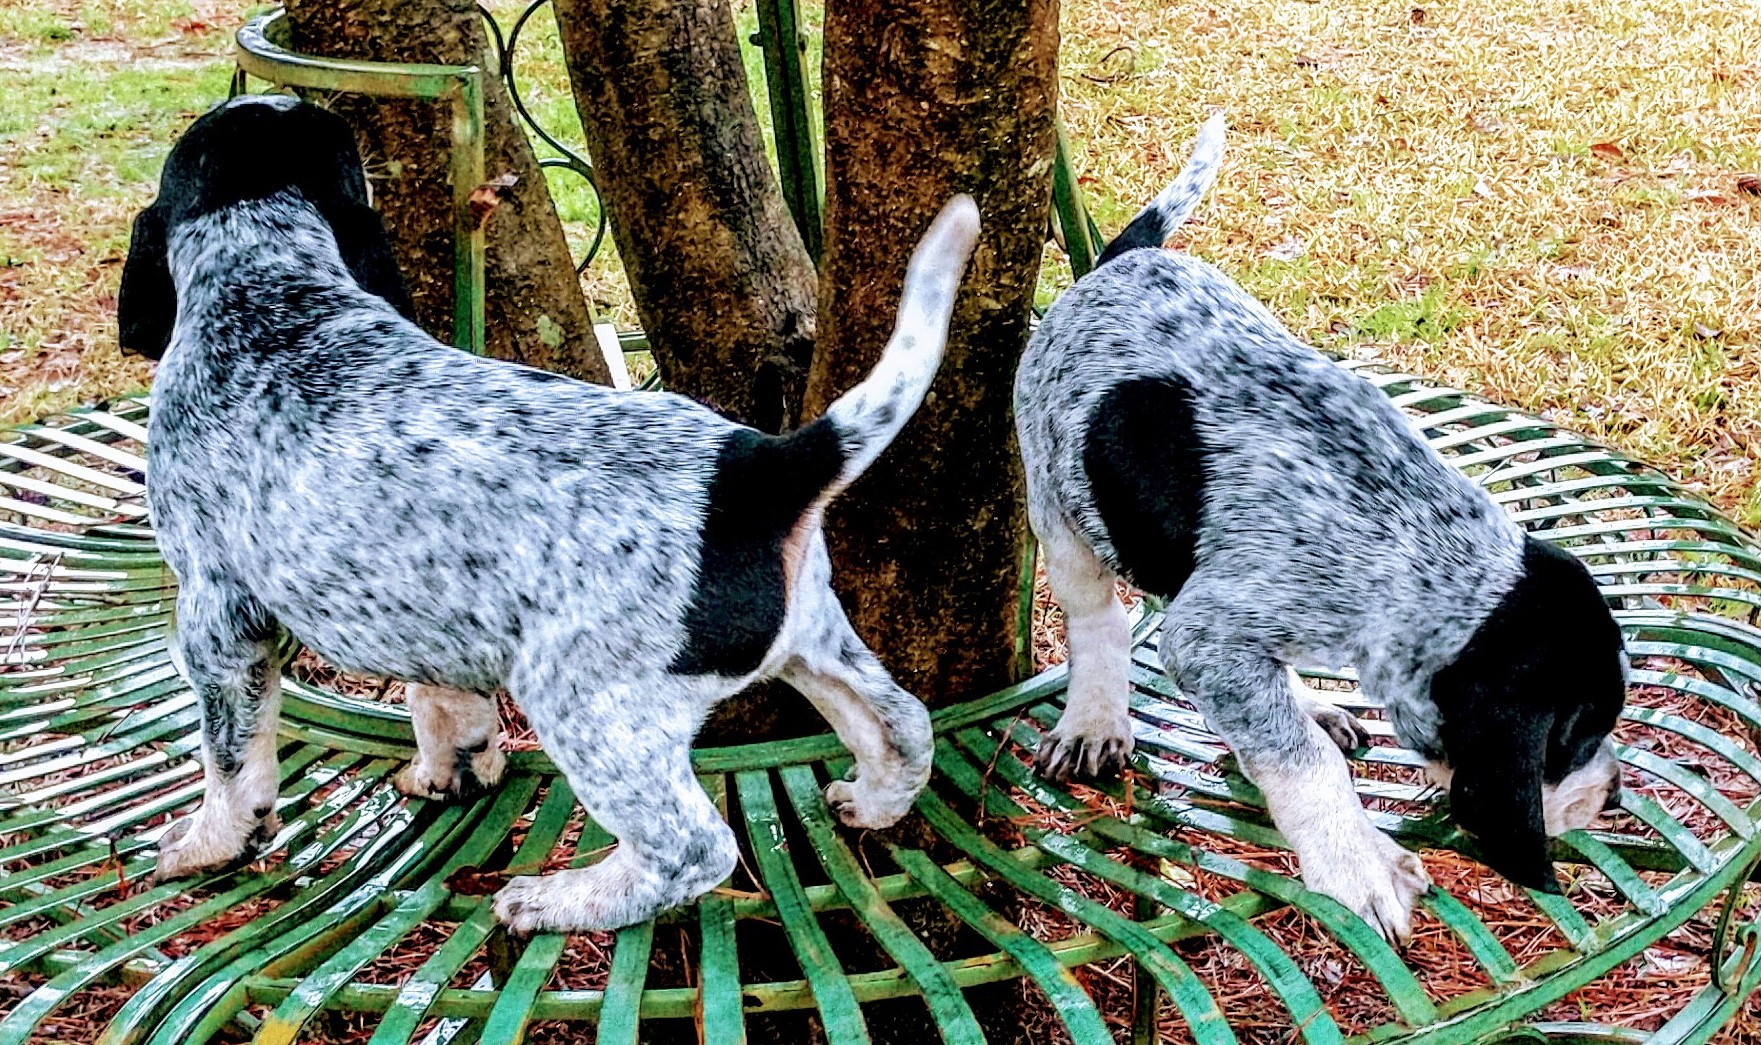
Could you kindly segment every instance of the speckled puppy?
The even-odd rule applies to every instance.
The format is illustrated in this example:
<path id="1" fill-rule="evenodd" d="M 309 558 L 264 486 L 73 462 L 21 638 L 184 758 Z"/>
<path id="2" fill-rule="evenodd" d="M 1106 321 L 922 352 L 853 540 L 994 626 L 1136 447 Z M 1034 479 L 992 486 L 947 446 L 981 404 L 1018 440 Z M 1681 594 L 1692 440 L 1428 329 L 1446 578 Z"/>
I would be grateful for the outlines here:
<path id="1" fill-rule="evenodd" d="M 1071 677 L 1068 709 L 1037 752 L 1040 772 L 1055 779 L 1117 772 L 1134 747 L 1127 710 L 1130 632 L 1114 588 L 1117 576 L 1171 600 L 1159 642 L 1163 667 L 1233 750 L 1297 854 L 1308 886 L 1336 898 L 1396 941 L 1409 935 L 1412 902 L 1429 884 L 1420 861 L 1375 828 L 1357 801 L 1342 752 L 1362 742 L 1355 720 L 1304 691 L 1289 667 L 1356 665 L 1364 692 L 1387 708 L 1398 740 L 1424 755 L 1489 865 L 1522 884 L 1557 892 L 1546 837 L 1589 823 L 1618 792 L 1618 767 L 1607 738 L 1623 703 L 1625 662 L 1620 633 L 1588 572 L 1569 555 L 1526 536 L 1476 484 L 1439 458 L 1381 391 L 1292 338 L 1268 312 L 1211 264 L 1159 249 L 1216 177 L 1224 130 L 1219 116 L 1205 126 L 1187 170 L 1110 245 L 1090 272 L 1050 308 L 1024 356 L 1016 383 L 1016 417 L 1028 478 L 1030 520 L 1044 550 L 1050 584 L 1067 617 Z"/>
<path id="2" fill-rule="evenodd" d="M 595 867 L 513 880 L 496 898 L 495 913 L 516 932 L 620 927 L 697 897 L 732 871 L 736 840 L 691 774 L 688 746 L 711 706 L 758 678 L 783 677 L 822 712 L 855 756 L 855 776 L 829 786 L 826 797 L 846 825 L 881 828 L 903 815 L 928 776 L 932 741 L 925 708 L 894 683 L 850 628 L 832 592 L 819 518 L 827 502 L 876 458 L 921 402 L 938 366 L 955 292 L 979 229 L 974 202 L 957 196 L 929 229 L 910 262 L 896 331 L 875 371 L 816 421 L 782 438 L 756 433 L 677 395 L 618 392 L 442 346 L 413 325 L 383 230 L 370 208 L 351 132 L 337 116 L 289 98 L 238 98 L 201 117 L 171 151 L 157 200 L 137 218 L 118 308 L 123 345 L 161 360 L 151 415 L 149 502 L 165 558 L 180 579 L 176 650 L 201 706 L 206 796 L 201 808 L 162 837 L 157 873 L 164 879 L 226 866 L 276 828 L 277 633 L 283 628 L 339 666 L 410 681 L 420 756 L 398 783 L 418 795 L 493 783 L 501 769 L 489 692 L 506 685 L 589 812 L 620 844 Z"/>

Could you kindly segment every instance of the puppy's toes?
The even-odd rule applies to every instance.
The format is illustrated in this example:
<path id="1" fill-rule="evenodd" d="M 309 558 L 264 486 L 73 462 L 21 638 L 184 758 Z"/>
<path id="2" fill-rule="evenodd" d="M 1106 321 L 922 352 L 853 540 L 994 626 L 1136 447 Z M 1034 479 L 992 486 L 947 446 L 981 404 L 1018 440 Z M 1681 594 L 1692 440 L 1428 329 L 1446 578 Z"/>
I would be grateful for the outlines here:
<path id="1" fill-rule="evenodd" d="M 550 907 L 544 895 L 545 887 L 540 876 L 520 876 L 512 879 L 494 896 L 493 907 L 497 920 L 503 924 L 512 936 L 527 937 L 541 931 L 552 931 L 555 927 L 550 920 Z"/>
<path id="2" fill-rule="evenodd" d="M 410 797 L 440 800 L 455 800 L 474 796 L 496 786 L 505 774 L 506 756 L 495 741 L 491 740 L 475 746 L 454 751 L 450 759 L 425 757 L 422 753 L 394 777 L 394 785 L 400 792 Z"/>
<path id="3" fill-rule="evenodd" d="M 152 878 L 158 883 L 236 868 L 254 859 L 261 847 L 271 841 L 281 828 L 280 816 L 271 809 L 253 824 L 242 826 L 219 823 L 204 815 L 203 809 L 174 823 L 161 838 Z"/>
<path id="4" fill-rule="evenodd" d="M 1347 711 L 1334 705 L 1318 702 L 1310 706 L 1310 715 L 1322 728 L 1333 742 L 1347 755 L 1370 743 L 1370 735 L 1361 721 Z"/>
<path id="5" fill-rule="evenodd" d="M 852 780 L 833 781 L 824 791 L 827 804 L 842 824 L 851 828 L 877 830 L 892 826 L 908 811 L 916 792 L 883 793 L 866 786 L 863 777 Z"/>
<path id="6" fill-rule="evenodd" d="M 1081 780 L 1101 780 L 1117 778 L 1129 765 L 1134 743 L 1127 724 L 1124 728 L 1104 731 L 1063 731 L 1056 728 L 1044 736 L 1035 754 L 1035 769 L 1045 779 L 1059 783 Z"/>
<path id="7" fill-rule="evenodd" d="M 1417 900 L 1430 888 L 1431 882 L 1418 855 L 1402 848 L 1381 832 L 1371 830 L 1375 838 L 1350 860 L 1338 861 L 1327 867 L 1303 865 L 1302 876 L 1311 890 L 1330 896 L 1352 911 L 1393 945 L 1403 946 L 1410 941 L 1412 930 L 1412 913 Z"/>

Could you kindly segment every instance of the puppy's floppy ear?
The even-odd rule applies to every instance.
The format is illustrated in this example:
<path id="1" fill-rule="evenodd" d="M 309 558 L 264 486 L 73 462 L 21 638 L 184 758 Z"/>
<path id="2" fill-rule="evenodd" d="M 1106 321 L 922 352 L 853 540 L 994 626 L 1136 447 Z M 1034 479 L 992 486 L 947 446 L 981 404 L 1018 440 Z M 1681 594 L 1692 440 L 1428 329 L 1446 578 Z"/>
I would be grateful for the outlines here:
<path id="1" fill-rule="evenodd" d="M 117 307 L 119 343 L 123 349 L 157 361 L 162 357 L 169 343 L 176 316 L 176 291 L 169 269 L 167 234 L 163 212 L 156 204 L 143 210 L 135 219 L 127 258 L 123 269 Z"/>
<path id="2" fill-rule="evenodd" d="M 329 208 L 325 216 L 331 225 L 342 257 L 357 282 L 367 291 L 381 297 L 406 318 L 414 319 L 413 306 L 396 260 L 390 238 L 378 213 L 365 204 L 351 201 Z"/>
<path id="3" fill-rule="evenodd" d="M 1473 835 L 1484 863 L 1518 885 L 1548 893 L 1561 893 L 1551 856 L 1543 812 L 1543 775 L 1551 715 L 1534 713 L 1498 714 L 1500 708 L 1480 720 L 1449 730 L 1448 748 L 1454 771 L 1450 786 L 1450 811 L 1456 823 Z"/>

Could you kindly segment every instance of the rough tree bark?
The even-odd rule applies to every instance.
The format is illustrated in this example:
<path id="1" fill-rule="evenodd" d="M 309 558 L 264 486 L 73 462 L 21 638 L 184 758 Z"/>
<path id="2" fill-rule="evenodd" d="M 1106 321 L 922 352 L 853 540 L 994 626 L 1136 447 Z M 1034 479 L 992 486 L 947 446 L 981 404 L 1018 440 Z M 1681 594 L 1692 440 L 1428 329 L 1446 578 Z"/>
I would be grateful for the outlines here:
<path id="1" fill-rule="evenodd" d="M 505 202 L 489 214 L 486 227 L 486 343 L 489 354 L 607 384 L 610 375 L 591 328 L 591 314 L 574 273 L 568 246 L 542 173 L 499 80 L 485 76 L 485 174 L 490 180 L 509 173 L 519 178 Z M 390 229 L 421 325 L 440 340 L 452 340 L 453 292 L 452 197 L 445 151 L 451 112 L 442 104 L 342 95 L 331 103 L 361 134 L 378 207 Z M 294 49 L 314 55 L 383 61 L 491 65 L 486 35 L 474 0 L 287 0 Z"/>
<path id="2" fill-rule="evenodd" d="M 731 9 L 725 0 L 556 0 L 555 8 L 575 95 L 604 204 L 633 289 L 637 308 L 667 387 L 761 429 L 778 432 L 795 424 L 814 340 L 814 270 L 770 167 L 743 70 Z"/>
<path id="3" fill-rule="evenodd" d="M 910 247 L 952 192 L 973 193 L 985 226 L 956 308 L 946 360 L 925 405 L 875 467 L 832 506 L 828 525 L 837 582 L 856 628 L 905 686 L 932 704 L 984 692 L 1010 680 L 1016 626 L 1015 603 L 1025 508 L 1010 411 L 1013 373 L 1024 344 L 1047 222 L 1056 102 L 1057 0 L 842 0 L 828 5 L 824 57 L 827 199 L 817 342 L 807 390 L 807 413 L 816 414 L 872 367 L 890 333 Z"/>

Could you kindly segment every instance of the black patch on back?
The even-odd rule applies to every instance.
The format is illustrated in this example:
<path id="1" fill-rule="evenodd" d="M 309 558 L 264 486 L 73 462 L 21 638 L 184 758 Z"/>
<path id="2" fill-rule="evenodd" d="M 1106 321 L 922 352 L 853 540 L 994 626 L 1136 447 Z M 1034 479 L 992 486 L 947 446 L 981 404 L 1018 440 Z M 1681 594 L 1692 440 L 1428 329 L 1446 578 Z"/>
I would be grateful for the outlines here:
<path id="1" fill-rule="evenodd" d="M 1124 381 L 1107 392 L 1095 405 L 1087 427 L 1083 461 L 1098 512 L 1118 561 L 1114 565 L 1139 588 L 1168 599 L 1176 595 L 1193 571 L 1205 482 L 1205 450 L 1196 427 L 1192 391 L 1184 380 L 1166 375 Z"/>
<path id="2" fill-rule="evenodd" d="M 782 545 L 807 508 L 837 476 L 845 459 L 840 435 L 832 421 L 822 418 L 786 436 L 771 436 L 745 428 L 730 433 L 719 448 L 715 474 L 710 483 L 697 579 L 685 620 L 685 643 L 669 668 L 675 673 L 741 676 L 756 670 L 778 635 L 784 619 L 786 597 Z"/>
<path id="3" fill-rule="evenodd" d="M 1430 694 L 1442 715 L 1440 738 L 1454 772 L 1449 806 L 1456 823 L 1476 836 L 1478 852 L 1489 866 L 1522 885 L 1551 892 L 1559 891 L 1544 830 L 1541 795 L 1542 783 L 1556 783 L 1586 763 L 1615 724 L 1624 701 L 1621 633 L 1589 572 L 1568 552 L 1529 536 L 1525 540 L 1522 575 L 1451 664 L 1433 675 Z"/>
<path id="4" fill-rule="evenodd" d="M 1105 248 L 1096 260 L 1094 268 L 1098 268 L 1130 250 L 1144 248 L 1160 248 L 1168 238 L 1169 232 L 1164 215 L 1158 208 L 1150 207 L 1139 213 Z"/>

